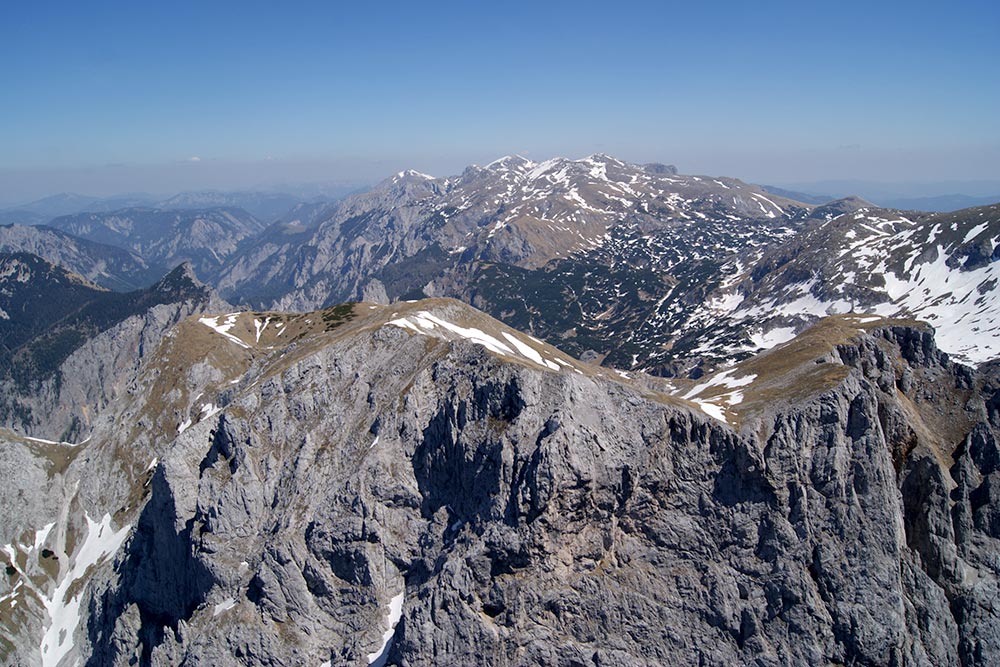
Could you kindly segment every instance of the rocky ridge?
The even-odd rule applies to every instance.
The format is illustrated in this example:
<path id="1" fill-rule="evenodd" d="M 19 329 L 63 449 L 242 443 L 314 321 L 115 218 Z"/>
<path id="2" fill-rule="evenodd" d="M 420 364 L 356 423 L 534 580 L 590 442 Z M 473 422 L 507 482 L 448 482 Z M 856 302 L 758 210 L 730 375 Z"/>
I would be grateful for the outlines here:
<path id="1" fill-rule="evenodd" d="M 955 364 L 936 348 L 931 330 L 917 322 L 848 315 L 828 319 L 769 353 L 695 381 L 665 380 L 585 364 L 455 301 L 432 300 L 386 306 L 360 304 L 295 315 L 271 312 L 200 315 L 181 322 L 147 361 L 133 386 L 100 415 L 89 442 L 76 448 L 40 449 L 8 434 L 2 459 L 29 458 L 43 496 L 2 530 L 12 573 L 0 587 L 5 662 L 54 665 L 58 657 L 90 664 L 551 664 L 990 664 L 1000 658 L 997 575 L 1000 384 L 990 373 Z"/>
<path id="2" fill-rule="evenodd" d="M 1 353 L 0 357 L 0 424 L 28 435 L 52 441 L 84 439 L 96 415 L 130 384 L 147 356 L 155 352 L 160 340 L 175 323 L 196 312 L 229 306 L 196 278 L 188 265 L 181 265 L 147 289 L 120 294 L 101 289 L 81 277 L 33 255 L 23 253 L 0 256 L 0 314 Z"/>
<path id="3" fill-rule="evenodd" d="M 261 231 L 265 226 L 247 212 L 237 208 L 215 208 L 178 210 L 136 207 L 107 212 L 82 213 L 54 218 L 47 225 L 57 229 L 96 242 L 118 246 L 138 255 L 151 266 L 171 268 L 185 262 L 190 263 L 198 275 L 205 279 L 212 277 L 220 268 L 227 257 L 237 250 L 239 242 Z"/>

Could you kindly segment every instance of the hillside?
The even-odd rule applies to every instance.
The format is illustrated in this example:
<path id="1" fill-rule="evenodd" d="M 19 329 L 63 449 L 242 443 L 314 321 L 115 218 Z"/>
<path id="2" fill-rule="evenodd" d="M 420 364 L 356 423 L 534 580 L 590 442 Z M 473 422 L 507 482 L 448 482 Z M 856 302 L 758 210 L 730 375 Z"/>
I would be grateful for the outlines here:
<path id="1" fill-rule="evenodd" d="M 136 254 L 152 266 L 171 268 L 185 262 L 190 263 L 197 275 L 207 278 L 215 274 L 227 257 L 237 250 L 239 242 L 261 231 L 264 225 L 244 210 L 227 208 L 187 209 L 128 208 L 109 212 L 82 213 L 54 218 L 47 225 L 85 239 L 126 249 Z"/>
<path id="2" fill-rule="evenodd" d="M 193 277 L 188 266 L 180 266 L 147 289 L 121 293 L 104 290 L 78 276 L 28 253 L 0 254 L 0 423 L 28 433 L 42 432 L 49 438 L 75 434 L 94 418 L 96 410 L 120 389 L 124 375 L 136 367 L 148 352 L 143 346 L 156 344 L 176 320 L 207 305 L 223 303 Z"/>
<path id="3" fill-rule="evenodd" d="M 6 225 L 0 227 L 0 253 L 30 253 L 84 277 L 99 286 L 118 291 L 129 291 L 149 286 L 164 273 L 151 267 L 136 254 L 115 246 L 93 242 L 46 226 Z"/>
<path id="4" fill-rule="evenodd" d="M 1000 355 L 1000 306 L 996 260 L 1000 258 L 1000 204 L 948 213 L 932 214 L 907 214 L 886 209 L 864 208 L 814 224 L 790 240 L 768 250 L 756 264 L 743 267 L 728 287 L 715 292 L 700 316 L 707 326 L 699 332 L 697 341 L 706 350 L 724 359 L 742 350 L 759 349 L 788 338 L 817 318 L 829 314 L 855 312 L 921 319 L 936 327 L 938 344 L 957 359 L 979 365 Z"/>
<path id="5" fill-rule="evenodd" d="M 54 665 L 62 657 L 106 665 L 159 663 L 466 664 L 557 664 L 593 658 L 607 665 L 840 663 L 987 664 L 1000 655 L 1000 637 L 989 601 L 996 596 L 997 502 L 984 502 L 998 473 L 996 380 L 951 362 L 935 348 L 930 329 L 912 322 L 844 317 L 826 321 L 775 351 L 694 384 L 619 372 L 579 362 L 456 301 L 435 299 L 387 306 L 361 303 L 309 313 L 237 312 L 194 316 L 180 323 L 146 362 L 132 390 L 109 407 L 86 443 L 71 448 L 4 435 L 4 466 L 18 456 L 35 481 L 17 480 L 25 501 L 0 535 L 12 574 L 0 585 L 4 659 Z"/>

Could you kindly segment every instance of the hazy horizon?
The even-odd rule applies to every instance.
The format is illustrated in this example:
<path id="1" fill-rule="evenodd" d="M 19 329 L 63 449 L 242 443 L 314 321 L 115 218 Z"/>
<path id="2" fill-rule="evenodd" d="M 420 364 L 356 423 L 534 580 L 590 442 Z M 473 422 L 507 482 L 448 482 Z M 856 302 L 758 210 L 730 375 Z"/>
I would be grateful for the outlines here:
<path id="1" fill-rule="evenodd" d="M 842 180 L 905 184 L 983 181 L 1000 183 L 1000 88 L 998 80 L 1000 7 L 976 0 L 948 6 L 912 3 L 901 9 L 851 1 L 828 7 L 782 1 L 759 6 L 725 1 L 708 6 L 637 2 L 614 8 L 597 2 L 506 3 L 494 7 L 445 2 L 426 5 L 388 2 L 374 8 L 321 4 L 294 11 L 244 3 L 150 5 L 121 3 L 10 6 L 0 27 L 1 85 L 9 102 L 0 109 L 0 203 L 22 203 L 64 191 L 103 197 L 120 193 L 275 188 L 283 184 L 328 183 L 363 186 L 409 167 L 441 177 L 515 152 L 536 160 L 606 153 L 630 162 L 674 163 L 682 173 L 717 175 L 776 185 Z"/>
<path id="2" fill-rule="evenodd" d="M 340 163 L 319 164 L 315 162 L 259 165 L 204 161 L 195 165 L 113 165 L 46 172 L 41 186 L 36 185 L 43 172 L 0 173 L 0 184 L 14 187 L 0 193 L 0 208 L 12 208 L 61 194 L 72 194 L 98 198 L 109 198 L 134 195 L 160 199 L 187 192 L 232 192 L 243 191 L 300 195 L 304 198 L 316 197 L 323 190 L 342 191 L 367 188 L 404 169 L 413 169 L 439 177 L 456 176 L 472 164 L 485 165 L 502 155 L 489 159 L 474 160 L 455 168 L 443 162 L 437 170 L 430 164 L 358 162 L 350 166 Z M 843 178 L 819 178 L 812 180 L 754 179 L 735 173 L 708 169 L 692 170 L 668 160 L 627 160 L 634 163 L 659 162 L 675 165 L 684 174 L 734 177 L 748 182 L 794 190 L 809 194 L 829 194 L 833 196 L 878 192 L 887 198 L 930 197 L 955 194 L 973 197 L 1000 197 L 1000 179 L 963 179 L 933 180 L 922 178 L 891 180 L 857 178 L 853 173 Z M 578 159 L 586 156 L 553 156 L 533 158 L 521 152 L 526 157 L 539 161 L 555 157 Z"/>

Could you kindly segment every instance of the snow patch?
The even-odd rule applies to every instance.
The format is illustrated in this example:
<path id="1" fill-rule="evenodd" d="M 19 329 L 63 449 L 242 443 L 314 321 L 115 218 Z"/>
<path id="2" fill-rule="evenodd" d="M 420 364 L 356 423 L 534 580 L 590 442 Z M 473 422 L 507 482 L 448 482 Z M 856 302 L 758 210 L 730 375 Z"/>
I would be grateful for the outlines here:
<path id="1" fill-rule="evenodd" d="M 27 440 L 42 444 L 57 445 L 72 447 L 76 447 L 86 443 L 89 438 L 79 443 L 74 443 L 63 441 L 56 441 L 40 438 L 28 436 L 24 436 Z"/>
<path id="2" fill-rule="evenodd" d="M 862 315 L 860 316 L 856 316 L 852 318 L 858 323 L 861 324 L 869 323 L 883 319 L 880 315 Z"/>
<path id="3" fill-rule="evenodd" d="M 557 371 L 560 369 L 558 364 L 543 358 L 539 352 L 529 345 L 520 340 L 515 336 L 507 332 L 503 332 L 503 336 L 514 346 L 521 355 L 529 359 L 535 363 Z"/>
<path id="4" fill-rule="evenodd" d="M 202 405 L 200 409 L 202 415 L 201 419 L 207 419 L 212 417 L 220 412 L 224 409 L 222 406 L 215 406 L 214 403 L 208 403 Z"/>
<path id="5" fill-rule="evenodd" d="M 758 333 L 754 333 L 749 336 L 751 340 L 757 348 L 769 349 L 793 339 L 796 336 L 794 327 L 779 327 L 766 332 L 762 331 Z"/>
<path id="6" fill-rule="evenodd" d="M 375 667 L 384 667 L 387 661 L 392 639 L 395 633 L 396 627 L 402 615 L 402 607 L 406 590 L 404 590 L 392 598 L 389 603 L 388 613 L 386 619 L 388 628 L 383 634 L 382 641 L 382 645 L 378 651 L 367 655 L 369 665 Z"/>
<path id="7" fill-rule="evenodd" d="M 738 369 L 731 369 L 718 373 L 708 380 L 695 386 L 681 397 L 694 403 L 704 412 L 711 417 L 732 426 L 726 415 L 726 409 L 742 402 L 745 396 L 739 389 L 752 383 L 756 378 L 757 374 L 750 374 L 737 378 L 731 377 Z M 720 387 L 731 390 L 706 398 L 698 398 L 708 388 Z"/>
<path id="8" fill-rule="evenodd" d="M 85 513 L 88 530 L 84 543 L 78 550 L 71 570 L 58 584 L 51 597 L 39 596 L 51 622 L 44 632 L 41 644 L 42 667 L 56 667 L 72 649 L 74 645 L 73 635 L 80 621 L 80 607 L 83 595 L 83 588 L 78 586 L 76 596 L 68 599 L 70 588 L 85 576 L 89 568 L 116 552 L 122 545 L 130 533 L 131 525 L 126 525 L 115 532 L 111 527 L 111 516 L 106 513 L 100 522 L 95 522 Z"/>
<path id="9" fill-rule="evenodd" d="M 778 213 L 783 213 L 783 209 L 766 197 L 760 194 L 754 192 L 750 192 L 751 196 L 766 202 L 772 206 L 780 212 Z M 771 211 L 765 209 L 761 206 L 762 209 L 767 217 L 772 219 L 776 217 L 775 213 Z"/>
<path id="10" fill-rule="evenodd" d="M 500 333 L 511 345 L 475 327 L 463 327 L 444 320 L 426 311 L 421 311 L 413 315 L 390 320 L 387 324 L 406 329 L 418 334 L 435 336 L 444 340 L 453 340 L 447 333 L 472 341 L 501 356 L 518 356 L 549 370 L 560 371 L 560 366 L 558 362 L 544 357 L 538 350 L 509 332 Z"/>
<path id="11" fill-rule="evenodd" d="M 254 317 L 255 335 L 255 342 L 259 342 L 261 335 L 271 321 L 271 317 L 266 317 L 263 322 Z"/>
<path id="12" fill-rule="evenodd" d="M 987 222 L 976 226 L 969 230 L 962 242 L 963 244 L 967 243 L 978 236 L 980 234 L 987 229 L 989 223 Z"/>
<path id="13" fill-rule="evenodd" d="M 725 293 L 713 299 L 706 304 L 707 309 L 719 312 L 728 313 L 737 310 L 740 305 L 744 300 L 744 296 L 735 290 L 734 292 Z"/>
<path id="14" fill-rule="evenodd" d="M 55 524 L 54 522 L 46 525 L 43 528 L 36 531 L 33 549 L 37 550 L 41 548 Z"/>
<path id="15" fill-rule="evenodd" d="M 233 342 L 246 349 L 251 347 L 239 338 L 228 331 L 237 323 L 240 312 L 227 314 L 223 316 L 207 317 L 201 317 L 198 321 Z M 225 318 L 221 324 L 220 321 L 223 318 Z"/>
<path id="16" fill-rule="evenodd" d="M 426 311 L 420 311 L 416 315 L 389 321 L 388 324 L 411 330 L 419 334 L 436 333 L 435 328 L 439 327 L 480 345 L 495 353 L 502 355 L 514 355 L 513 350 L 501 341 L 477 328 L 466 328 L 443 320 Z"/>
<path id="17" fill-rule="evenodd" d="M 233 598 L 228 598 L 222 602 L 215 605 L 213 611 L 213 617 L 218 616 L 218 615 L 235 607 L 236 605 L 236 600 Z"/>
<path id="18" fill-rule="evenodd" d="M 690 400 L 710 388 L 720 386 L 729 389 L 734 389 L 744 387 L 752 383 L 756 378 L 757 374 L 749 374 L 739 378 L 730 377 L 737 369 L 730 369 L 722 372 L 715 375 L 707 381 L 697 385 L 686 394 L 681 397 L 687 400 Z"/>

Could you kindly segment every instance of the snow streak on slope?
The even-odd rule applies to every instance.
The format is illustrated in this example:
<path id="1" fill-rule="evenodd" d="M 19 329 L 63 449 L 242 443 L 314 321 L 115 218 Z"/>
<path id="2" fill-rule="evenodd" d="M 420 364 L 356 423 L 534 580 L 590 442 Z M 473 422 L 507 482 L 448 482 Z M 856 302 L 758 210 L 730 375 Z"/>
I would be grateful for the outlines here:
<path id="1" fill-rule="evenodd" d="M 396 627 L 402 616 L 402 608 L 404 599 L 405 591 L 402 591 L 390 600 L 386 621 L 388 628 L 384 633 L 382 639 L 382 644 L 378 651 L 367 655 L 368 664 L 373 667 L 384 667 L 387 661 L 392 639 L 395 633 Z"/>
<path id="2" fill-rule="evenodd" d="M 731 425 L 726 413 L 726 407 L 737 405 L 743 401 L 743 388 L 753 383 L 756 378 L 756 374 L 750 374 L 737 378 L 731 377 L 737 369 L 729 369 L 720 372 L 686 392 L 680 397 L 694 403 L 704 412 L 715 419 Z"/>
<path id="3" fill-rule="evenodd" d="M 832 218 L 768 250 L 756 265 L 747 267 L 742 279 L 721 287 L 691 318 L 704 324 L 699 352 L 722 360 L 782 343 L 817 319 L 830 314 L 871 313 L 886 317 L 923 319 L 935 327 L 938 346 L 961 362 L 979 364 L 1000 355 L 1000 204 L 946 214 L 909 214 L 877 209 L 863 209 Z"/>
<path id="4" fill-rule="evenodd" d="M 199 318 L 199 322 L 212 329 L 226 338 L 244 348 L 249 349 L 250 346 L 239 338 L 229 332 L 236 323 L 239 317 L 240 313 L 236 312 L 221 316 Z M 263 329 L 262 328 L 257 331 L 258 338 Z M 225 318 L 221 324 L 219 321 Z"/>
<path id="5" fill-rule="evenodd" d="M 445 340 L 466 339 L 484 347 L 495 354 L 522 358 L 536 365 L 558 372 L 561 366 L 555 361 L 544 358 L 541 352 L 505 330 L 500 334 L 513 345 L 513 349 L 498 338 L 475 327 L 464 327 L 444 320 L 427 311 L 420 311 L 416 314 L 388 321 L 388 324 L 409 330 L 417 334 L 434 336 Z"/>
<path id="6" fill-rule="evenodd" d="M 111 517 L 106 513 L 100 522 L 93 521 L 85 514 L 88 531 L 83 545 L 78 549 L 70 572 L 64 576 L 50 596 L 40 596 L 50 620 L 41 642 L 42 667 L 55 667 L 74 647 L 73 635 L 80 620 L 80 606 L 82 599 L 82 588 L 77 586 L 75 596 L 70 596 L 70 589 L 84 577 L 89 569 L 117 551 L 130 533 L 131 526 L 127 525 L 115 532 L 111 527 Z"/>

